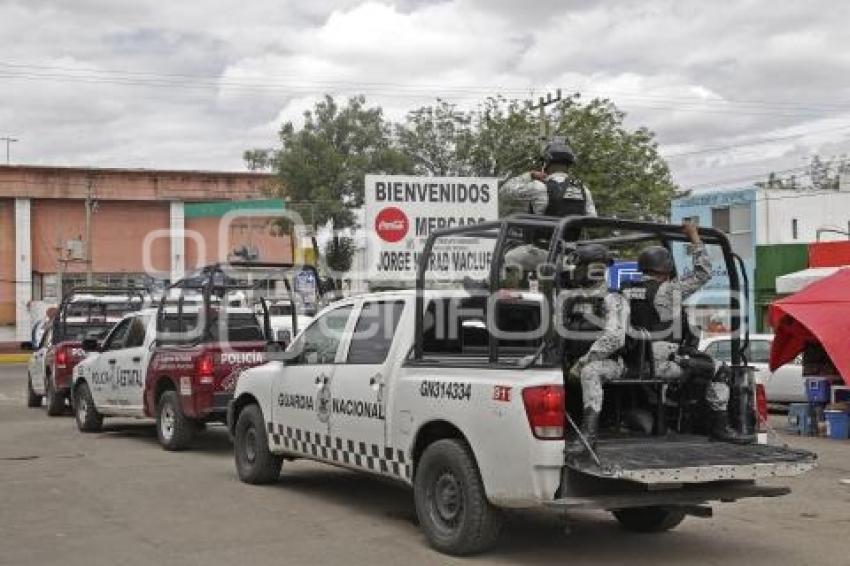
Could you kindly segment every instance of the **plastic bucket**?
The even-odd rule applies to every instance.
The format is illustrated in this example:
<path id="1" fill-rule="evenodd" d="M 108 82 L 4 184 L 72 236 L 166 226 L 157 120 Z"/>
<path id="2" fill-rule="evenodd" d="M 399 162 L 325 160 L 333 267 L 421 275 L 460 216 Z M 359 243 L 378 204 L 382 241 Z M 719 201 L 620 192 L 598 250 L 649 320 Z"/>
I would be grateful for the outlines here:
<path id="1" fill-rule="evenodd" d="M 847 412 L 841 411 L 828 410 L 824 412 L 826 424 L 827 436 L 834 439 L 843 440 L 850 438 L 850 416 Z"/>

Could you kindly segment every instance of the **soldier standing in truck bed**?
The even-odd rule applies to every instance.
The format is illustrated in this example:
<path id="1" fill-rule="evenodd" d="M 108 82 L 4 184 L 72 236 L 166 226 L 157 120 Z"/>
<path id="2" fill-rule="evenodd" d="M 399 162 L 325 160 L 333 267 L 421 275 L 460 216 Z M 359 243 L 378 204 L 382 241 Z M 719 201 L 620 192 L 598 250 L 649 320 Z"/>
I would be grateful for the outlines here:
<path id="1" fill-rule="evenodd" d="M 535 215 L 559 217 L 574 216 L 596 216 L 597 212 L 590 191 L 581 180 L 574 176 L 570 171 L 576 160 L 575 153 L 566 142 L 552 142 L 547 145 L 543 153 L 543 170 L 528 172 L 510 179 L 501 186 L 500 192 L 521 203 L 522 212 Z M 547 251 L 533 243 L 527 243 L 508 251 L 505 256 L 505 265 L 518 267 L 525 271 L 533 271 L 545 260 Z M 574 239 L 567 235 L 566 240 Z"/>

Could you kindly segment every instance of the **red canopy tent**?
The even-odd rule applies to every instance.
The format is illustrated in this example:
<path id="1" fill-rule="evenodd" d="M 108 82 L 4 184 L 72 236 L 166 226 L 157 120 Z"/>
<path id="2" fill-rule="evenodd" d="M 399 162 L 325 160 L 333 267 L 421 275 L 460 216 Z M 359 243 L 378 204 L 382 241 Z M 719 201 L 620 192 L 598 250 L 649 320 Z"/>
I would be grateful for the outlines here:
<path id="1" fill-rule="evenodd" d="M 776 301 L 770 305 L 768 312 L 769 321 L 776 333 L 773 341 L 770 358 L 770 367 L 772 371 L 794 359 L 804 348 L 807 341 L 817 340 L 822 345 L 845 382 L 850 384 L 850 269 L 841 269 L 834 274 L 810 285 L 797 293 Z"/>

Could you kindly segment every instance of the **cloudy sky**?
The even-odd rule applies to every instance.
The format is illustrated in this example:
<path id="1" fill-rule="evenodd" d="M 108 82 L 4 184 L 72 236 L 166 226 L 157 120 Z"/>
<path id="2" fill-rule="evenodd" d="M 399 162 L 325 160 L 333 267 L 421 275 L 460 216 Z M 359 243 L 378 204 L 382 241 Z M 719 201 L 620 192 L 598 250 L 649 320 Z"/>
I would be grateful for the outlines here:
<path id="1" fill-rule="evenodd" d="M 25 163 L 158 168 L 244 169 L 240 156 L 245 148 L 274 146 L 280 122 L 296 118 L 326 91 L 340 97 L 363 92 L 393 118 L 439 97 L 473 108 L 482 97 L 497 92 L 520 99 L 556 88 L 610 97 L 628 114 L 629 126 L 645 125 L 654 131 L 679 183 L 690 188 L 743 184 L 768 172 L 799 169 L 811 155 L 836 156 L 850 149 L 850 4 L 842 2 L 707 1 L 465 0 L 277 0 L 166 2 L 159 0 L 0 0 L 0 135 L 20 138 L 12 147 L 12 161 Z"/>

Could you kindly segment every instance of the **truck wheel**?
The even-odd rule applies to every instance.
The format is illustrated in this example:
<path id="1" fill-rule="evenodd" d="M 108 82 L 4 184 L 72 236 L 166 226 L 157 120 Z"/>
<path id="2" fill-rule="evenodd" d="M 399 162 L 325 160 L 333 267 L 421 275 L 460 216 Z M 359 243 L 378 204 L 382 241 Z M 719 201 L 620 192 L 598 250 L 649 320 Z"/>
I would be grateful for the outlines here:
<path id="1" fill-rule="evenodd" d="M 186 449 L 190 446 L 197 428 L 195 422 L 182 413 L 177 392 L 170 389 L 161 395 L 157 408 L 156 422 L 158 439 L 163 448 L 170 451 L 178 451 Z"/>
<path id="2" fill-rule="evenodd" d="M 685 512 L 674 508 L 656 507 L 641 507 L 637 508 L 628 508 L 611 511 L 623 528 L 629 531 L 641 533 L 658 533 L 668 531 L 679 525 L 685 518 Z"/>
<path id="3" fill-rule="evenodd" d="M 45 380 L 46 401 L 47 409 L 47 414 L 50 416 L 57 416 L 63 414 L 65 409 L 65 395 L 59 394 L 55 391 L 52 378 L 48 375 Z"/>
<path id="4" fill-rule="evenodd" d="M 102 430 L 103 421 L 103 417 L 96 409 L 91 393 L 87 384 L 84 381 L 74 388 L 73 392 L 74 398 L 74 410 L 75 418 L 78 428 L 82 432 L 98 432 Z"/>
<path id="5" fill-rule="evenodd" d="M 42 396 L 35 393 L 35 392 L 32 386 L 32 378 L 28 373 L 27 388 L 27 407 L 31 408 L 40 407 L 42 403 Z"/>
<path id="6" fill-rule="evenodd" d="M 235 428 L 234 449 L 237 472 L 241 481 L 255 485 L 272 483 L 278 480 L 282 467 L 283 457 L 271 453 L 268 446 L 268 438 L 264 421 L 261 410 L 255 403 L 245 407 L 240 413 Z"/>
<path id="7" fill-rule="evenodd" d="M 464 443 L 453 438 L 435 442 L 426 448 L 417 467 L 414 483 L 415 506 L 420 525 L 431 545 L 441 552 L 456 555 L 469 555 L 482 552 L 496 543 L 503 521 L 502 513 L 488 501 L 474 458 Z"/>

